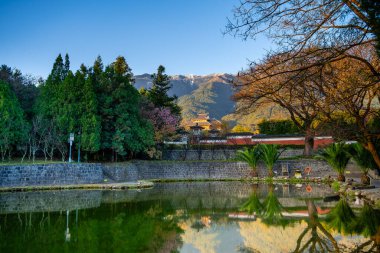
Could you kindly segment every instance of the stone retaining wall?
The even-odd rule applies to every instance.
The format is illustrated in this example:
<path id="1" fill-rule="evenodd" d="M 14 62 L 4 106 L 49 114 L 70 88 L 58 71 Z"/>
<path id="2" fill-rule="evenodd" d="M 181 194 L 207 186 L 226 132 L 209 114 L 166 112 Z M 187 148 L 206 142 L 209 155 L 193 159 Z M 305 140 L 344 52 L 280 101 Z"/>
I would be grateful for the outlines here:
<path id="1" fill-rule="evenodd" d="M 251 169 L 245 162 L 221 161 L 134 161 L 127 163 L 107 165 L 97 164 L 69 164 L 65 163 L 59 164 L 37 165 L 13 166 L 0 166 L 0 187 L 25 186 L 50 185 L 84 184 L 93 183 L 100 183 L 106 178 L 119 182 L 156 179 L 180 179 L 184 180 L 199 179 L 210 179 L 214 180 L 223 179 L 243 179 L 251 176 Z M 310 175 L 305 174 L 302 176 L 321 177 L 335 176 L 336 174 L 326 162 L 308 159 L 301 159 L 299 160 L 281 160 L 276 163 L 274 167 L 275 174 L 282 175 L 282 168 L 288 168 L 291 178 L 297 169 L 303 172 L 306 167 L 312 168 Z M 268 176 L 268 172 L 264 164 L 260 163 L 258 167 L 258 173 L 260 177 L 264 177 Z"/>
<path id="2" fill-rule="evenodd" d="M 131 179 L 143 180 L 154 179 L 238 179 L 243 179 L 251 176 L 251 168 L 245 162 L 219 162 L 215 161 L 211 162 L 197 161 L 178 162 L 162 161 L 159 162 L 141 161 L 134 162 L 137 168 L 131 167 Z M 305 177 L 307 175 L 303 172 L 306 167 L 310 167 L 312 170 L 308 176 L 312 177 L 322 177 L 320 178 L 337 175 L 326 162 L 306 159 L 302 159 L 298 160 L 283 160 L 276 163 L 274 167 L 275 174 L 280 175 L 282 174 L 282 168 L 287 168 L 291 177 L 294 176 L 296 170 L 301 170 Z M 268 172 L 264 164 L 260 163 L 257 170 L 260 177 L 264 177 L 268 176 Z"/>
<path id="3" fill-rule="evenodd" d="M 60 164 L 30 165 L 4 166 L 0 166 L 0 187 L 25 186 L 50 185 L 80 184 L 95 183 L 99 183 L 103 181 L 103 173 L 101 164 L 91 164 L 87 163 L 79 164 L 72 164 L 62 163 Z"/>
<path id="4" fill-rule="evenodd" d="M 205 150 L 199 149 L 201 150 L 187 150 L 181 149 L 183 150 L 165 150 L 163 153 L 163 160 L 181 161 L 204 160 L 224 160 L 235 159 L 237 149 L 225 149 Z M 280 158 L 286 158 L 303 155 L 303 149 L 285 149 L 281 154 Z"/>

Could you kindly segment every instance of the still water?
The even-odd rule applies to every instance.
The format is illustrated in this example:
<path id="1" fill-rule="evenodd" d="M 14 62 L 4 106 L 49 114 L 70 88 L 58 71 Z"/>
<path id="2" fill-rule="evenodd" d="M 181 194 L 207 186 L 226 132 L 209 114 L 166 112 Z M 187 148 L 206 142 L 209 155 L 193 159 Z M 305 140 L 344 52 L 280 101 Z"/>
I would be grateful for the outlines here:
<path id="1" fill-rule="evenodd" d="M 237 182 L 209 182 L 181 183 L 156 184 L 153 189 L 116 191 L 79 190 L 9 193 L 0 193 L 0 252 L 166 252 L 200 252 L 204 253 L 225 252 L 379 252 L 380 236 L 380 212 L 359 201 L 346 198 L 333 202 L 324 202 L 323 197 L 331 194 L 332 190 L 327 185 L 272 185 Z"/>

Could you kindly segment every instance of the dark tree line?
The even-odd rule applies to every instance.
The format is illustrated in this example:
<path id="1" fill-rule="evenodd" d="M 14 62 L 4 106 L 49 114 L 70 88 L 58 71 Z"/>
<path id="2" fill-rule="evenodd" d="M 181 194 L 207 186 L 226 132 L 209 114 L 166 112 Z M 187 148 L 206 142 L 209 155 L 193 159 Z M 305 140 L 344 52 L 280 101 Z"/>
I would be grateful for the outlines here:
<path id="1" fill-rule="evenodd" d="M 9 159 L 14 155 L 34 160 L 38 156 L 43 156 L 45 160 L 60 157 L 64 162 L 68 154 L 68 139 L 71 132 L 75 134 L 74 148 L 83 152 L 85 160 L 106 160 L 115 161 L 145 154 L 155 146 L 155 134 L 159 117 L 149 118 L 144 115 L 145 110 L 157 110 L 168 111 L 169 115 L 178 120 L 170 123 L 175 124 L 179 123 L 180 110 L 176 104 L 176 98 L 169 97 L 166 93 L 170 86 L 169 82 L 159 78 L 163 73 L 164 69 L 161 65 L 155 77 L 157 85 L 142 94 L 133 86 L 134 82 L 133 74 L 124 57 L 118 57 L 113 63 L 104 67 L 102 60 L 99 56 L 91 67 L 87 67 L 82 64 L 78 70 L 74 72 L 70 70 L 70 62 L 68 54 L 63 58 L 60 54 L 56 59 L 50 74 L 45 81 L 23 76 L 19 70 L 14 70 L 4 65 L 0 68 L 0 149 L 2 160 Z M 163 128 L 165 139 L 176 131 L 176 125 L 171 128 Z"/>

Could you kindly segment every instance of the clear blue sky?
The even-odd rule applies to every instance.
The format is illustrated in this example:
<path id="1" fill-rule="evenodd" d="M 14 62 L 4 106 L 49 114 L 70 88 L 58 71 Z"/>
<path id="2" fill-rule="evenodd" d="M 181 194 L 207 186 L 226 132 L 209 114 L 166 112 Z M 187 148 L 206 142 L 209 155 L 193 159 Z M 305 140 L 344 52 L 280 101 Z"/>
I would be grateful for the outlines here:
<path id="1" fill-rule="evenodd" d="M 69 53 L 71 61 L 71 69 L 76 70 L 81 63 L 91 66 L 97 55 L 101 55 L 105 64 L 109 64 L 119 55 L 125 56 L 134 74 L 153 73 L 161 63 L 165 66 L 169 74 L 185 74 L 234 73 L 246 67 L 249 60 L 258 59 L 264 55 L 269 43 L 266 38 L 261 38 L 255 41 L 242 41 L 229 35 L 223 36 L 222 32 L 227 22 L 227 17 L 232 17 L 232 7 L 238 4 L 238 0 L 106 0 L 102 1 L 90 0 L 67 0 L 63 1 L 49 0 L 0 0 L 0 63 L 20 69 L 23 73 L 46 77 L 49 73 L 55 58 L 60 53 Z"/>

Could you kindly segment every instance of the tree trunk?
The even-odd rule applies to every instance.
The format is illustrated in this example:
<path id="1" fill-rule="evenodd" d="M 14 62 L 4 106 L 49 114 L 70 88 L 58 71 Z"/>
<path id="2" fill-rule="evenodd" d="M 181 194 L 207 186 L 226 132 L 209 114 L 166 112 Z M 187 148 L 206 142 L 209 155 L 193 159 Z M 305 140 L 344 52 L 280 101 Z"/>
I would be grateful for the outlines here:
<path id="1" fill-rule="evenodd" d="M 268 176 L 272 178 L 274 175 L 273 169 L 274 168 L 268 170 Z"/>
<path id="2" fill-rule="evenodd" d="M 307 156 L 312 156 L 314 148 L 314 135 L 310 129 L 307 129 L 305 133 L 305 140 L 304 155 Z"/>
<path id="3" fill-rule="evenodd" d="M 368 141 L 364 146 L 371 154 L 378 168 L 379 170 L 380 168 L 380 157 L 373 142 L 372 141 Z"/>
<path id="4" fill-rule="evenodd" d="M 337 179 L 337 180 L 341 182 L 345 182 L 345 178 L 344 174 L 339 173 Z"/>
<path id="5" fill-rule="evenodd" d="M 366 174 L 368 173 L 363 173 L 361 176 L 361 183 L 365 185 L 369 185 L 370 183 L 370 177 Z"/>
<path id="6" fill-rule="evenodd" d="M 257 169 L 252 169 L 251 173 L 251 177 L 258 177 Z"/>

